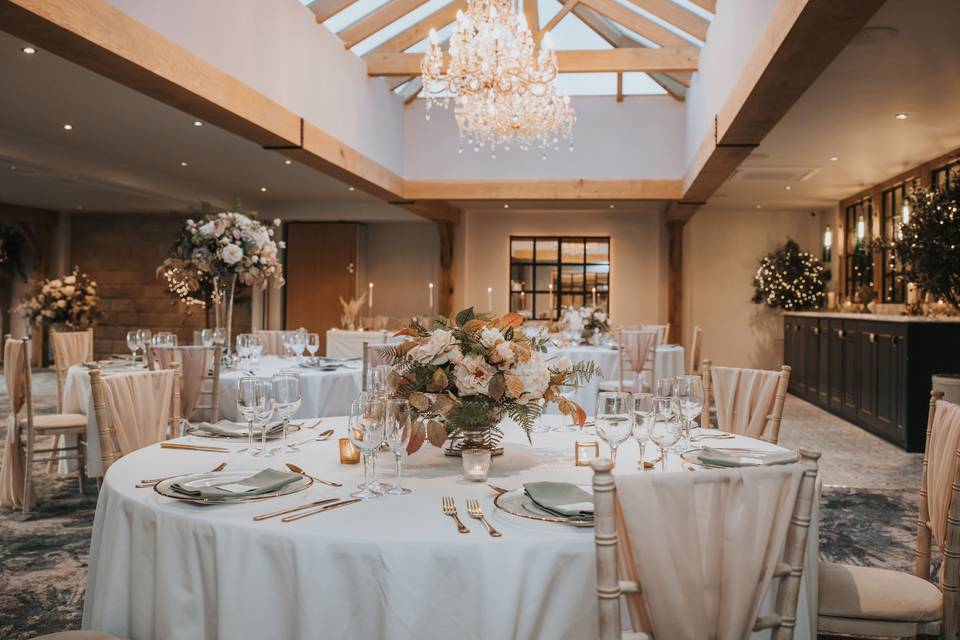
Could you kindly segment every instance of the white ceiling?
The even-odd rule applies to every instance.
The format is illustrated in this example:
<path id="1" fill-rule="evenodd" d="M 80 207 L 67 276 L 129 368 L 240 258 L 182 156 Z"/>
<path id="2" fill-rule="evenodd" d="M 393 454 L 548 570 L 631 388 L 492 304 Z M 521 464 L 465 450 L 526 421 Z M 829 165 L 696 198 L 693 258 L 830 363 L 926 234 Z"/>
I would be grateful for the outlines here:
<path id="1" fill-rule="evenodd" d="M 960 147 L 960 44 L 955 30 L 960 23 L 960 3 L 955 0 L 889 0 L 868 23 L 868 27 L 892 27 L 900 32 L 892 39 L 869 43 L 852 42 L 828 67 L 727 183 L 710 200 L 706 208 L 718 210 L 741 210 L 748 208 L 803 210 L 823 210 L 836 205 L 838 201 L 933 158 Z M 908 120 L 895 120 L 896 113 L 908 113 Z"/>
<path id="2" fill-rule="evenodd" d="M 190 210 L 205 202 L 221 207 L 241 206 L 268 215 L 295 217 L 420 220 L 412 214 L 391 206 L 298 163 L 285 164 L 285 157 L 208 124 L 196 128 L 195 118 L 42 50 L 30 56 L 21 52 L 26 43 L 0 31 L 0 82 L 4 95 L 0 112 L 0 202 L 57 210 L 112 211 L 133 212 Z M 69 132 L 62 125 L 72 124 Z"/>

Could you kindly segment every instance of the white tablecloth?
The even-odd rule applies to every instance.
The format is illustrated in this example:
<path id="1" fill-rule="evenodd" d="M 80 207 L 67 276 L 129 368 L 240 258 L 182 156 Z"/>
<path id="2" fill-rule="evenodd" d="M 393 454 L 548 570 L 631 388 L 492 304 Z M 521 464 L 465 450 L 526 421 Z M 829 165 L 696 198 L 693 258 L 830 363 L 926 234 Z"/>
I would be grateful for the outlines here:
<path id="1" fill-rule="evenodd" d="M 593 360 L 602 370 L 602 378 L 598 377 L 583 385 L 575 395 L 574 400 L 584 408 L 588 415 L 593 415 L 596 408 L 596 399 L 600 381 L 619 379 L 619 355 L 617 349 L 604 346 L 580 346 L 549 347 L 547 357 L 551 359 L 566 355 L 573 363 Z M 656 358 L 656 375 L 660 378 L 671 378 L 684 374 L 684 348 L 680 345 L 662 345 L 657 347 Z M 546 410 L 547 415 L 560 413 L 555 404 L 550 404 Z"/>
<path id="2" fill-rule="evenodd" d="M 362 357 L 362 346 L 365 341 L 374 344 L 397 343 L 404 338 L 395 337 L 391 331 L 350 331 L 335 329 L 326 331 L 326 356 L 338 358 L 347 357 Z"/>
<path id="3" fill-rule="evenodd" d="M 294 418 L 310 418 L 343 415 L 349 414 L 352 401 L 361 394 L 362 365 L 360 361 L 345 362 L 343 367 L 334 371 L 325 371 L 301 366 L 292 358 L 283 358 L 275 356 L 263 356 L 256 366 L 221 372 L 220 381 L 220 410 L 221 418 L 236 420 L 240 419 L 236 401 L 237 394 L 236 387 L 237 381 L 248 371 L 253 371 L 257 377 L 267 379 L 281 370 L 288 369 L 300 374 L 302 389 L 302 403 Z"/>
<path id="4" fill-rule="evenodd" d="M 234 468 L 260 468 L 265 462 L 242 455 L 168 450 L 154 446 L 137 451 L 112 465 L 100 492 L 91 547 L 83 626 L 137 639 L 300 638 L 429 640 L 584 639 L 597 637 L 594 530 L 521 519 L 497 510 L 487 484 L 464 482 L 458 458 L 449 458 L 428 444 L 409 460 L 405 485 L 413 490 L 411 495 L 383 497 L 286 524 L 277 519 L 253 523 L 252 516 L 319 499 L 346 496 L 361 477 L 361 467 L 339 465 L 336 439 L 311 443 L 289 459 L 318 477 L 343 481 L 343 489 L 316 485 L 304 493 L 244 505 L 198 506 L 163 498 L 150 489 L 134 489 L 136 480 L 209 469 L 225 460 Z M 591 483 L 591 469 L 573 466 L 573 442 L 584 434 L 535 433 L 532 448 L 518 428 L 505 424 L 505 456 L 494 459 L 490 481 L 510 489 L 533 479 Z M 817 517 L 813 520 L 795 638 L 812 639 L 816 612 Z M 480 523 L 467 517 L 465 499 L 477 498 L 492 524 L 503 532 L 503 538 L 490 538 Z M 459 535 L 451 518 L 441 513 L 441 496 L 452 496 L 471 533 Z M 618 472 L 636 473 L 637 444 L 632 441 L 621 447 Z M 723 444 L 774 448 L 761 442 L 740 438 Z M 343 436 L 345 420 L 337 417 L 323 422 Z M 680 469 L 675 455 L 670 457 L 672 468 Z"/>

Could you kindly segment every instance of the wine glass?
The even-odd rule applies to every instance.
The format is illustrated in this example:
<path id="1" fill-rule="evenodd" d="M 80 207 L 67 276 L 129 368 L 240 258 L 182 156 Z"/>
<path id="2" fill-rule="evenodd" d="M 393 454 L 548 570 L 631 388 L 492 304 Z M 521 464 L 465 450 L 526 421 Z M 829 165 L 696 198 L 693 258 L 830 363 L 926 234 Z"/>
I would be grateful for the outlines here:
<path id="1" fill-rule="evenodd" d="M 353 402 L 348 429 L 348 436 L 352 444 L 360 449 L 363 459 L 363 483 L 351 496 L 363 499 L 372 499 L 382 496 L 382 491 L 375 487 L 376 483 L 375 469 L 372 483 L 369 474 L 370 460 L 384 439 L 383 414 L 383 399 L 370 397 Z"/>
<path id="2" fill-rule="evenodd" d="M 294 331 L 291 340 L 291 345 L 298 362 L 302 360 L 302 355 L 307 342 L 307 331 L 301 327 Z"/>
<path id="3" fill-rule="evenodd" d="M 679 411 L 675 408 L 676 398 L 657 396 L 655 400 L 656 411 L 653 423 L 649 426 L 648 434 L 651 440 L 659 447 L 661 455 L 661 470 L 666 471 L 667 451 L 679 441 L 681 434 L 681 428 L 678 416 Z"/>
<path id="4" fill-rule="evenodd" d="M 215 345 L 214 334 L 214 330 L 212 329 L 206 328 L 201 331 L 201 341 L 202 345 L 206 348 L 210 348 Z"/>
<path id="5" fill-rule="evenodd" d="M 292 343 L 293 337 L 293 331 L 283 331 L 281 334 L 281 341 L 284 348 L 284 355 L 288 356 L 292 355 L 293 351 L 293 347 Z"/>
<path id="6" fill-rule="evenodd" d="M 395 456 L 396 466 L 396 484 L 385 492 L 392 495 L 401 495 L 411 493 L 411 490 L 401 487 L 402 469 L 402 458 L 410 439 L 413 426 L 413 412 L 408 400 L 400 399 L 388 399 L 385 408 L 385 435 L 386 443 Z"/>
<path id="7" fill-rule="evenodd" d="M 579 385 L 564 383 L 557 386 L 561 398 L 572 406 L 577 392 L 579 391 Z M 569 416 L 569 424 L 567 424 L 567 414 L 562 414 L 560 426 L 555 430 L 559 432 L 575 432 L 578 430 L 576 425 L 575 416 L 571 413 Z"/>
<path id="8" fill-rule="evenodd" d="M 674 378 L 657 378 L 654 390 L 656 397 L 669 397 L 673 395 Z"/>
<path id="9" fill-rule="evenodd" d="M 315 333 L 309 333 L 307 336 L 306 349 L 310 355 L 311 358 L 314 358 L 316 353 L 319 349 L 320 343 L 320 339 L 319 334 Z"/>
<path id="10" fill-rule="evenodd" d="M 269 422 L 274 413 L 273 392 L 273 386 L 271 380 L 258 380 L 256 388 L 257 400 L 256 409 L 254 415 L 254 424 L 259 427 L 261 434 L 261 447 L 260 452 L 253 454 L 267 457 L 274 455 L 274 451 L 267 448 L 267 442 L 269 430 L 268 427 Z"/>
<path id="11" fill-rule="evenodd" d="M 374 395 L 382 395 L 386 393 L 387 388 L 386 377 L 389 372 L 390 367 L 385 365 L 369 366 L 367 373 L 367 393 Z"/>
<path id="12" fill-rule="evenodd" d="M 655 396 L 650 393 L 633 393 L 634 428 L 633 434 L 638 443 L 640 451 L 640 461 L 643 465 L 646 444 L 649 440 L 650 421 L 654 419 L 656 412 Z"/>
<path id="13" fill-rule="evenodd" d="M 132 330 L 127 332 L 126 337 L 126 341 L 128 348 L 131 350 L 134 363 L 137 358 L 137 351 L 142 348 L 140 340 L 140 335 L 138 330 Z"/>
<path id="14" fill-rule="evenodd" d="M 626 392 L 599 392 L 595 420 L 597 434 L 607 443 L 611 450 L 611 457 L 615 467 L 616 462 L 617 448 L 631 436 L 633 429 L 631 394 Z"/>
<path id="15" fill-rule="evenodd" d="M 138 341 L 141 350 L 145 353 L 146 347 L 151 344 L 151 331 L 148 329 L 137 329 L 138 337 Z"/>
<path id="16" fill-rule="evenodd" d="M 213 338 L 214 344 L 218 346 L 222 346 L 226 345 L 227 339 L 227 334 L 225 328 L 221 327 L 215 327 L 213 330 Z"/>
<path id="17" fill-rule="evenodd" d="M 290 372 L 280 372 L 272 376 L 273 394 L 273 405 L 278 414 L 283 421 L 283 442 L 282 451 L 286 453 L 299 451 L 287 445 L 287 433 L 290 419 L 300 407 L 302 400 L 302 394 L 300 376 Z"/>
<path id="18" fill-rule="evenodd" d="M 249 350 L 249 345 L 248 336 L 251 334 L 244 333 L 236 335 L 236 352 L 243 364 L 248 359 L 250 351 Z"/>
<path id="19" fill-rule="evenodd" d="M 239 412 L 243 419 L 248 422 L 248 446 L 238 452 L 247 452 L 251 455 L 255 455 L 255 450 L 253 445 L 254 423 L 257 414 L 258 402 L 263 402 L 263 398 L 258 392 L 258 383 L 260 382 L 256 377 L 248 376 L 243 376 L 237 382 L 237 396 L 236 401 Z"/>
<path id="20" fill-rule="evenodd" d="M 678 400 L 680 415 L 684 420 L 685 445 L 687 449 L 691 448 L 691 433 L 695 424 L 693 420 L 702 413 L 704 402 L 704 391 L 701 377 L 696 375 L 685 375 L 676 377 L 673 388 L 673 396 Z"/>
<path id="21" fill-rule="evenodd" d="M 252 365 L 257 364 L 263 351 L 263 346 L 261 337 L 258 333 L 248 334 L 247 343 L 247 353 Z"/>

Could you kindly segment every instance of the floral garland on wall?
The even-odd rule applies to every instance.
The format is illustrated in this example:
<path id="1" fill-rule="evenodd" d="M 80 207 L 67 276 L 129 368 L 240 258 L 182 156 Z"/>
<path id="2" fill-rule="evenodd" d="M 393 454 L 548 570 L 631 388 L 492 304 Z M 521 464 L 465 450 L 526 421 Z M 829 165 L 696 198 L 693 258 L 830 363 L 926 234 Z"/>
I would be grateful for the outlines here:
<path id="1" fill-rule="evenodd" d="M 801 251 L 798 244 L 790 238 L 782 248 L 761 258 L 759 266 L 753 280 L 754 292 L 752 303 L 763 304 L 769 308 L 796 311 L 814 309 L 823 305 L 825 297 L 825 286 L 830 277 L 829 270 L 811 254 Z"/>
<path id="2" fill-rule="evenodd" d="M 98 308 L 100 300 L 97 294 L 97 283 L 76 267 L 69 275 L 54 279 L 45 279 L 36 286 L 34 293 L 21 301 L 12 311 L 16 313 L 21 313 L 37 326 L 49 326 L 61 324 L 72 330 L 83 330 L 91 327 L 103 314 Z"/>

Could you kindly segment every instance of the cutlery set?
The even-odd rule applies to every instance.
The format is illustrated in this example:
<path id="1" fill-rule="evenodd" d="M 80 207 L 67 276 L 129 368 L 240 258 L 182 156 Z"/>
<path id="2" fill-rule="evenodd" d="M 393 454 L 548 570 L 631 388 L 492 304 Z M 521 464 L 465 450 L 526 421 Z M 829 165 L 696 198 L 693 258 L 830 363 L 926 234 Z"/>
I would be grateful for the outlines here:
<path id="1" fill-rule="evenodd" d="M 473 499 L 467 499 L 467 510 L 470 517 L 481 521 L 491 537 L 500 537 L 503 535 L 497 530 L 487 521 L 477 500 Z M 457 510 L 456 503 L 453 497 L 447 496 L 442 497 L 442 510 L 444 514 L 452 518 L 455 522 L 459 533 L 466 534 L 470 532 L 460 519 Z"/>
<path id="2" fill-rule="evenodd" d="M 361 499 L 355 498 L 342 500 L 338 498 L 329 498 L 265 514 L 254 516 L 253 520 L 257 522 L 281 516 L 281 522 L 290 522 L 352 504 L 363 501 Z"/>

